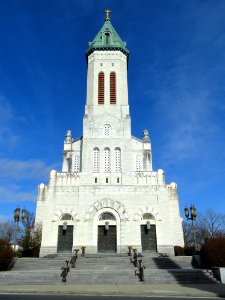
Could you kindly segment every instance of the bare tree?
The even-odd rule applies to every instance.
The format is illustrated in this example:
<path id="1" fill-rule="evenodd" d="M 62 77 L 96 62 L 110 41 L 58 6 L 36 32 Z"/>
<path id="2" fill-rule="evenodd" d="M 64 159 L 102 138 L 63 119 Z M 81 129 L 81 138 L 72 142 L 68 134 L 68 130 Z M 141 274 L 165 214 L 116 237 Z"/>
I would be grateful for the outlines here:
<path id="1" fill-rule="evenodd" d="M 31 239 L 31 235 L 34 225 L 35 218 L 34 213 L 27 211 L 26 214 L 26 216 L 22 222 L 23 226 L 21 229 L 22 229 L 22 232 L 19 243 L 23 249 L 23 251 L 27 251 L 28 252 L 30 248 Z"/>
<path id="2" fill-rule="evenodd" d="M 225 214 L 221 214 L 213 211 L 214 210 L 208 209 L 205 214 L 199 214 L 196 219 L 195 226 L 196 243 L 198 248 L 200 248 L 204 244 L 207 239 L 214 237 L 225 237 Z M 183 228 L 185 245 L 188 246 L 193 246 L 194 244 L 192 228 L 191 224 L 187 222 L 189 221 L 184 221 L 183 224 Z"/>
<path id="3" fill-rule="evenodd" d="M 0 225 L 0 238 L 1 238 L 7 241 L 11 244 L 14 243 L 14 242 L 16 238 L 16 226 L 13 222 L 7 221 L 5 222 L 1 222 Z"/>
<path id="4" fill-rule="evenodd" d="M 185 246 L 190 247 L 188 246 L 192 246 L 194 245 L 193 236 L 191 223 L 190 223 L 186 221 L 184 221 L 182 225 L 183 227 L 184 242 Z"/>

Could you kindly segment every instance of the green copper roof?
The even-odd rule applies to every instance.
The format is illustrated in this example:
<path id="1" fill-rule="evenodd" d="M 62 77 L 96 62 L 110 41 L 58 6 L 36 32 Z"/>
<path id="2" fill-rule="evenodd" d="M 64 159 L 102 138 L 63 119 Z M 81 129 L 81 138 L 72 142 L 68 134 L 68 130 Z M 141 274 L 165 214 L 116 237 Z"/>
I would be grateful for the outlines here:
<path id="1" fill-rule="evenodd" d="M 91 53 L 95 51 L 95 50 L 102 51 L 118 50 L 122 52 L 126 55 L 129 56 L 129 51 L 126 47 L 126 42 L 123 42 L 112 25 L 110 21 L 109 14 L 110 11 L 107 10 L 106 13 L 105 21 L 103 26 L 96 36 L 93 41 L 89 43 L 89 47 L 86 52 L 86 56 L 88 57 Z"/>

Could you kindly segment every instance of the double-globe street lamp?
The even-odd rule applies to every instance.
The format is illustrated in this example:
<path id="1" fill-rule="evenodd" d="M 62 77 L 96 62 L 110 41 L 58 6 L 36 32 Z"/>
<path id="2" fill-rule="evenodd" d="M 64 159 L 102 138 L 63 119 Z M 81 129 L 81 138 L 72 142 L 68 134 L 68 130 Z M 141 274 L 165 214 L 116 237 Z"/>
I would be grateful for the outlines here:
<path id="1" fill-rule="evenodd" d="M 17 243 L 18 234 L 19 230 L 19 225 L 18 225 L 21 220 L 22 224 L 27 216 L 27 212 L 26 209 L 22 209 L 22 212 L 20 212 L 20 208 L 18 206 L 14 211 L 14 220 L 16 224 L 16 229 L 15 233 L 16 243 Z M 17 245 L 14 245 L 14 250 L 16 250 Z"/>
<path id="2" fill-rule="evenodd" d="M 191 203 L 190 210 L 186 207 L 184 209 L 185 214 L 187 221 L 190 220 L 192 221 L 192 230 L 193 234 L 194 246 L 195 250 L 197 249 L 196 240 L 195 229 L 194 225 L 194 221 L 196 221 L 197 213 L 197 211 L 194 205 L 192 204 Z"/>
<path id="3" fill-rule="evenodd" d="M 20 214 L 20 209 L 18 206 L 14 211 L 14 220 L 17 225 L 17 229 L 18 228 L 18 224 L 20 221 L 23 222 L 27 216 L 27 212 L 26 209 L 22 209 L 22 211 Z"/>

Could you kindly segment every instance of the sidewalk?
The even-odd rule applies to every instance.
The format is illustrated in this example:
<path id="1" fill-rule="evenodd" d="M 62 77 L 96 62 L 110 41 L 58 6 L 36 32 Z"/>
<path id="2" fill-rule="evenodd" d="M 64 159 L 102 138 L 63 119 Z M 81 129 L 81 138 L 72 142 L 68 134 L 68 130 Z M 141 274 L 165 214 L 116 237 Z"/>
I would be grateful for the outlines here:
<path id="1" fill-rule="evenodd" d="M 65 283 L 61 283 L 57 285 L 0 285 L 0 293 L 20 293 L 43 294 L 63 294 L 86 295 L 128 295 L 151 296 L 181 296 L 204 297 L 221 297 L 225 298 L 225 284 L 194 284 L 190 285 L 170 284 L 155 284 L 141 283 L 132 285 L 126 284 L 101 284 L 103 285 L 95 284 L 83 284 L 73 285 Z"/>

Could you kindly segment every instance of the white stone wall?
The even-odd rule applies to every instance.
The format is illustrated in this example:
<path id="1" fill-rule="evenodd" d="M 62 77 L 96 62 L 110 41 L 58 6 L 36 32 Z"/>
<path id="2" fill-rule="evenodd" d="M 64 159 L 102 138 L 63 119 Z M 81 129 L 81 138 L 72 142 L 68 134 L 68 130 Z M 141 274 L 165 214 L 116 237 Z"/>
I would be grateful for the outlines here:
<path id="1" fill-rule="evenodd" d="M 56 253 L 57 245 L 58 226 L 63 223 L 59 218 L 65 213 L 69 213 L 73 216 L 74 234 L 74 247 L 87 246 L 87 252 L 97 252 L 97 235 L 98 217 L 101 212 L 106 211 L 112 212 L 116 217 L 117 231 L 117 252 L 123 252 L 127 250 L 127 246 L 132 245 L 137 247 L 141 252 L 140 226 L 143 222 L 142 218 L 144 213 L 151 213 L 155 218 L 157 237 L 157 246 L 159 252 L 173 253 L 173 245 L 183 245 L 183 239 L 176 190 L 176 188 L 164 184 L 143 186 L 143 185 L 114 186 L 110 185 L 106 186 L 95 186 L 77 185 L 78 181 L 83 182 L 82 174 L 79 178 L 75 178 L 69 174 L 65 174 L 62 182 L 62 173 L 58 173 L 52 172 L 50 181 L 45 198 L 39 198 L 37 205 L 37 209 L 36 222 L 43 221 L 43 235 L 41 255 L 45 255 L 49 253 Z M 159 171 L 157 181 L 162 182 L 160 178 L 161 175 Z"/>

